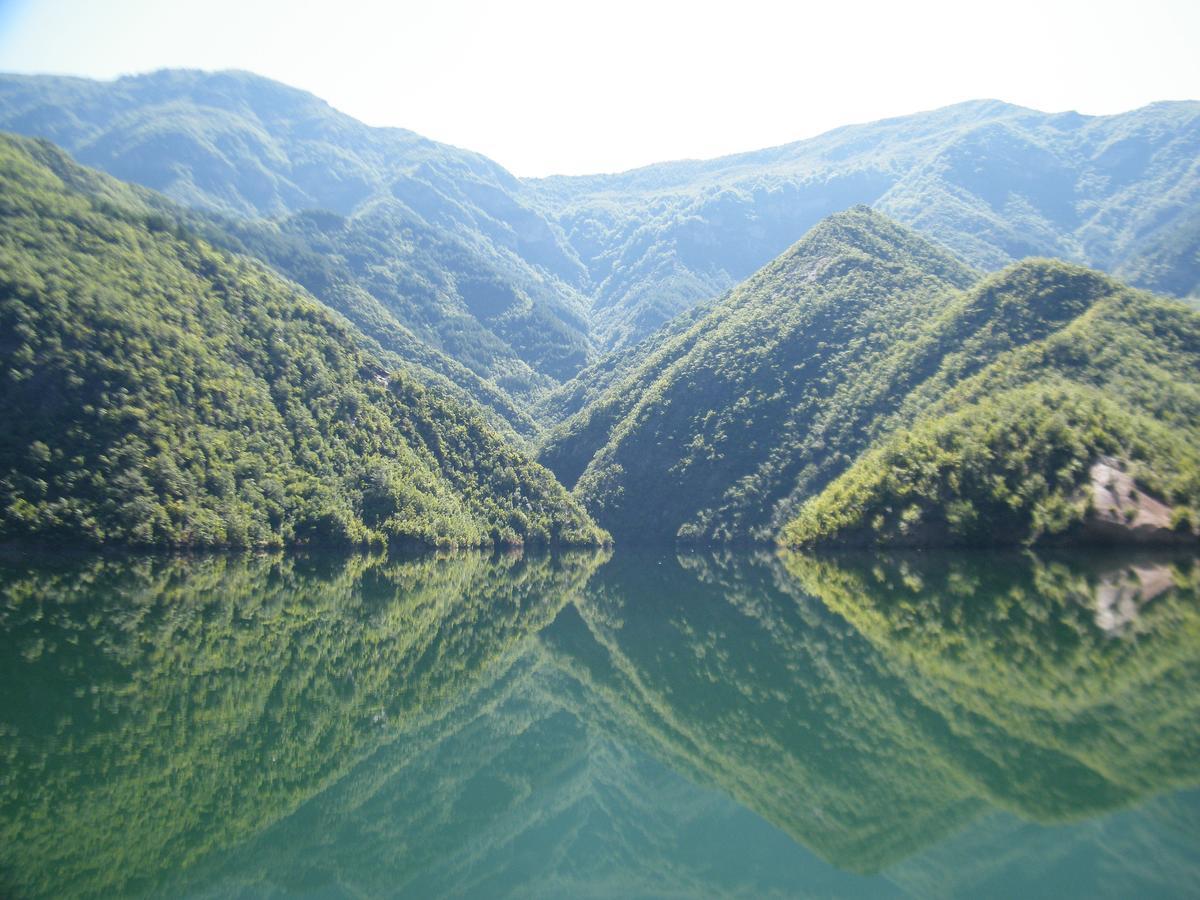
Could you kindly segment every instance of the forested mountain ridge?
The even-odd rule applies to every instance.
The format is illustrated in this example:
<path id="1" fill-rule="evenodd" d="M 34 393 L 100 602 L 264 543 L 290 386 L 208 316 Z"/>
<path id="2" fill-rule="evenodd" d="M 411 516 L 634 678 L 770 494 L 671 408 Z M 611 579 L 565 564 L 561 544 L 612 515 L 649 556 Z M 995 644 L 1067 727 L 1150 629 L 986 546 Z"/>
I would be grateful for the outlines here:
<path id="1" fill-rule="evenodd" d="M 791 249 L 717 303 L 688 330 L 665 341 L 628 376 L 550 435 L 538 456 L 619 539 L 745 540 L 764 537 L 781 522 L 778 506 L 792 494 L 798 479 L 814 480 L 854 449 L 843 430 L 866 425 L 877 406 L 899 396 L 884 375 L 898 343 L 916 337 L 956 289 L 969 284 L 978 276 L 932 244 L 862 206 L 827 219 Z"/>
<path id="2" fill-rule="evenodd" d="M 965 330 L 974 333 L 959 352 L 944 355 L 935 374 L 909 394 L 897 413 L 875 425 L 880 438 L 849 470 L 808 502 L 782 532 L 785 543 L 995 544 L 1052 540 L 1194 541 L 1200 526 L 1200 325 L 1200 313 L 1180 303 L 1130 289 L 1098 273 L 1051 261 L 1028 261 L 992 277 L 954 304 L 933 331 L 944 344 Z M 1009 328 L 1016 340 L 986 340 L 987 332 L 967 323 L 988 307 L 991 322 L 1044 322 L 1057 316 L 1059 328 Z M 991 361 L 971 372 L 961 364 L 971 358 Z"/>
<path id="3" fill-rule="evenodd" d="M 308 295 L 245 259 L 255 256 L 338 314 L 324 320 L 356 345 L 330 364 L 330 385 L 358 392 L 353 372 L 398 370 L 387 403 L 453 419 L 478 401 L 503 434 L 476 420 L 452 454 L 521 459 L 520 440 L 540 439 L 540 459 L 622 538 L 765 541 L 806 510 L 786 540 L 964 540 L 985 522 L 1005 520 L 1015 541 L 1071 530 L 1082 521 L 1080 472 L 1105 456 L 1186 536 L 1200 507 L 1188 442 L 1194 418 L 1193 322 L 1175 305 L 1133 293 L 1097 273 L 1049 262 L 1025 262 L 963 294 L 983 271 L 1035 252 L 1088 262 L 1179 294 L 1195 296 L 1200 274 L 1200 104 L 1170 102 L 1115 116 L 1049 115 L 989 100 L 838 130 L 797 144 L 705 162 L 668 163 L 618 175 L 520 180 L 485 158 L 399 130 L 367 127 L 308 94 L 244 72 L 167 71 L 104 82 L 40 76 L 0 76 L 0 125 L 47 136 L 81 158 L 166 192 L 192 209 L 82 170 L 46 145 L 11 144 L 46 172 L 15 192 L 13 229 L 47 233 L 48 243 L 15 243 L 14 282 L 34 300 L 20 316 L 46 315 L 49 335 L 68 325 L 68 307 L 91 296 L 76 270 L 53 271 L 49 295 L 20 254 L 79 255 L 37 222 L 43 212 L 82 231 L 134 228 L 152 236 L 109 241 L 104 251 L 128 274 L 142 264 L 128 246 L 154 242 L 188 248 L 147 258 L 148 297 L 168 297 L 159 276 L 205 298 L 224 259 L 267 298 Z M 427 487 L 484 503 L 470 512 L 439 506 L 428 532 L 387 475 L 382 518 L 364 519 L 363 488 L 338 466 L 363 464 L 361 454 L 316 456 L 323 496 L 306 488 L 265 520 L 266 494 L 238 512 L 226 480 L 189 484 L 206 513 L 165 512 L 164 494 L 130 479 L 104 517 L 136 494 L 160 504 L 150 531 L 111 530 L 69 503 L 95 459 L 56 488 L 38 474 L 44 439 L 31 437 L 38 459 L 13 458 L 10 513 L 36 525 L 146 541 L 270 543 L 302 538 L 312 512 L 338 540 L 407 539 L 451 542 L 558 540 L 558 525 L 533 526 L 479 483 L 464 480 L 420 437 Z M 1082 346 L 1094 335 L 1108 335 L 1091 362 L 1042 359 L 1067 332 Z M 1008 453 L 993 423 L 1000 413 L 1022 428 L 1034 455 Z M 134 330 L 163 311 L 120 302 L 114 308 Z M 336 418 L 312 409 L 321 441 L 343 441 Z M 237 311 L 216 319 L 216 332 L 258 327 Z M 39 192 L 55 179 L 70 201 L 38 207 Z M 941 473 L 925 482 L 900 464 L 908 456 Z M 520 507 L 527 499 L 516 476 L 499 489 Z M 1015 500 L 991 489 L 1011 475 L 1021 487 Z M 777 246 L 788 251 L 730 290 Z M 1118 517 L 1130 510 L 1096 493 L 1094 501 Z M 1154 348 L 1160 340 L 1177 349 L 1165 363 Z M 148 360 L 116 355 L 135 372 Z M 971 384 L 995 385 L 986 403 Z M 74 203 L 99 218 L 75 221 Z M 967 485 L 962 465 L 983 481 Z M 1118 415 L 1113 398 L 1134 404 Z"/>
<path id="4" fill-rule="evenodd" d="M 699 299 L 718 294 L 754 272 L 824 217 L 858 203 L 867 204 L 912 227 L 980 268 L 994 270 L 1027 256 L 1052 256 L 1102 269 L 1142 287 L 1179 296 L 1200 294 L 1200 102 L 1159 103 L 1118 115 L 1049 114 L 988 99 L 837 130 L 792 144 L 711 160 L 662 163 L 620 174 L 528 180 L 527 184 L 576 249 L 594 281 L 593 328 L 602 346 L 629 345 Z"/>
<path id="5" fill-rule="evenodd" d="M 820 219 L 860 203 L 872 206 L 940 243 L 971 264 L 992 271 L 1029 255 L 1056 257 L 1108 271 L 1137 286 L 1183 297 L 1200 292 L 1200 102 L 1159 103 L 1118 115 L 1049 114 L 988 99 L 836 130 L 792 144 L 706 161 L 666 162 L 615 175 L 518 179 L 489 159 L 394 128 L 370 128 L 306 93 L 245 72 L 164 71 L 107 82 L 40 76 L 0 76 L 0 127 L 50 139 L 87 164 L 164 192 L 177 202 L 230 215 L 273 218 L 289 239 L 331 256 L 355 288 L 369 295 L 397 322 L 526 403 L 583 368 L 598 351 L 632 345 L 675 315 L 734 286 L 790 246 Z M 313 209 L 337 214 L 312 218 Z"/>
<path id="6" fill-rule="evenodd" d="M 302 241 L 287 237 L 275 223 L 262 220 L 243 220 L 180 207 L 158 193 L 134 184 L 124 183 L 75 163 L 60 149 L 47 143 L 25 143 L 24 148 L 59 178 L 92 201 L 153 222 L 155 229 L 181 231 L 196 234 L 212 245 L 237 254 L 258 257 L 303 286 L 334 310 L 358 326 L 361 344 L 389 367 L 410 367 L 426 386 L 464 406 L 479 405 L 501 431 L 511 431 L 525 439 L 532 437 L 538 427 L 505 391 L 463 366 L 398 322 L 377 300 L 352 282 L 336 259 L 321 254 Z"/>
<path id="7" fill-rule="evenodd" d="M 485 157 L 434 142 L 402 129 L 372 128 L 334 110 L 313 95 L 249 73 L 171 70 L 101 82 L 63 76 L 0 76 L 0 128 L 53 141 L 85 164 L 164 193 L 178 203 L 228 216 L 279 219 L 275 227 L 294 244 L 328 257 L 339 272 L 338 283 L 372 296 L 388 329 L 402 326 L 517 397 L 529 397 L 572 375 L 591 354 L 582 286 L 587 275 L 555 225 L 521 200 L 522 184 Z M 302 283 L 304 277 L 267 252 L 268 260 Z M 335 215 L 305 216 L 312 209 Z"/>
<path id="8" fill-rule="evenodd" d="M 593 543 L 605 539 L 552 476 L 491 430 L 479 414 L 421 386 L 410 371 L 387 372 L 348 323 L 256 261 L 222 252 L 167 218 L 122 205 L 124 186 L 74 166 L 46 143 L 0 138 L 0 373 L 0 413 L 7 425 L 0 443 L 0 538 L 38 537 L 151 545 L 214 546 L 384 542 L 426 545 Z"/>
<path id="9" fill-rule="evenodd" d="M 1186 537 L 1200 501 L 1200 386 L 1200 315 L 1178 302 L 1132 290 L 1097 272 L 1055 261 L 1028 260 L 969 287 L 977 277 L 914 233 L 861 206 L 826 220 L 788 252 L 715 304 L 688 329 L 641 345 L 632 369 L 547 437 L 539 456 L 619 539 L 767 540 L 800 513 L 784 534 L 789 544 L 824 540 L 1015 543 L 1076 532 L 1091 510 L 1112 508 L 1107 537 L 1167 539 L 1171 527 Z M 1091 508 L 1080 492 L 1100 457 L 1116 458 L 1114 480 L 1138 485 L 1138 496 L 1097 497 Z"/>

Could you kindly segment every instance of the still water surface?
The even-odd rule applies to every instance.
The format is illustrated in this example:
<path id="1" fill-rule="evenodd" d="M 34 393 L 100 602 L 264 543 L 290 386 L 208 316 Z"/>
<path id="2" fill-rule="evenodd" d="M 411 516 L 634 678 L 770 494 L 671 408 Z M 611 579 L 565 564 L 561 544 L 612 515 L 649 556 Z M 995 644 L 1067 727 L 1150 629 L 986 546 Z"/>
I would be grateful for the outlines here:
<path id="1" fill-rule="evenodd" d="M 428 558 L 285 556 L 5 558 L 0 564 L 0 897 L 465 897 L 1200 897 L 1200 564 L 1189 557 L 941 554 L 811 557 L 762 553 L 622 553 Z"/>

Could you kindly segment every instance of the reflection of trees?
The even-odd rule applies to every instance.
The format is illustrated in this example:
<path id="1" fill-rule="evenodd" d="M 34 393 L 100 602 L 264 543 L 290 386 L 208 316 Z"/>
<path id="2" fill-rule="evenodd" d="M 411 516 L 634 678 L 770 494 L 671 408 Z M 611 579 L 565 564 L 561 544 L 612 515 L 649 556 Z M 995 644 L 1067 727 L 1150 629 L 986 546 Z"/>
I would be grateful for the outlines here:
<path id="1" fill-rule="evenodd" d="M 502 677 L 492 680 L 451 713 L 406 736 L 406 742 L 426 748 L 422 754 L 407 753 L 398 742 L 381 748 L 321 795 L 247 844 L 197 866 L 181 880 L 187 885 L 218 885 L 217 895 L 242 889 L 256 898 L 323 890 L 337 896 L 486 897 L 795 896 L 797 874 L 818 887 L 817 896 L 837 896 L 845 878 L 718 792 L 703 790 L 646 753 L 602 693 L 563 650 L 592 640 L 575 608 L 568 606 Z"/>
<path id="2" fill-rule="evenodd" d="M 55 570 L 6 568 L 0 575 L 0 723 L 5 776 L 0 788 L 0 875 L 23 894 L 109 894 L 146 888 L 157 872 L 184 867 L 214 849 L 231 845 L 292 811 L 374 749 L 444 714 L 458 697 L 503 669 L 519 641 L 542 628 L 585 582 L 597 559 L 588 554 L 525 559 L 471 556 L 396 562 L 368 558 L 208 557 L 200 559 L 89 561 Z"/>
<path id="3" fill-rule="evenodd" d="M 1007 808 L 1030 820 L 1058 821 L 1106 810 L 1195 779 L 1200 642 L 1195 570 L 1139 561 L 1135 567 L 1096 570 L 1081 556 L 1043 563 L 1028 557 L 992 558 L 928 555 L 903 560 L 785 557 L 783 561 L 700 555 L 681 560 L 691 577 L 617 558 L 594 576 L 580 609 L 587 633 L 563 638 L 559 657 L 631 733 L 678 769 L 721 788 L 839 866 L 873 872 L 948 834 L 991 805 Z M 1115 638 L 1102 613 L 1114 589 L 1134 594 L 1138 612 Z"/>
<path id="4" fill-rule="evenodd" d="M 975 792 L 1027 819 L 1046 822 L 1066 820 L 1123 805 L 1152 793 L 1200 779 L 1200 760 L 1195 753 L 1200 723 L 1200 566 L 1145 556 L 1121 560 L 1075 554 L 1040 561 L 1031 555 L 987 556 L 923 554 L 893 557 L 817 559 L 788 554 L 783 560 L 790 575 L 863 633 L 920 702 L 938 713 L 971 751 L 959 767 L 975 782 Z"/>
<path id="5" fill-rule="evenodd" d="M 733 807 L 695 784 L 715 788 L 844 870 L 887 873 L 922 894 L 940 882 L 961 887 L 1011 879 L 1012 858 L 1052 871 L 1058 855 L 1121 845 L 1116 831 L 1024 831 L 1121 807 L 1168 788 L 1196 782 L 1200 661 L 1199 569 L 1190 563 L 924 554 L 888 557 L 704 554 L 660 560 L 623 552 L 599 568 L 597 557 L 301 560 L 270 556 L 92 563 L 60 571 L 7 571 L 0 583 L 0 718 L 6 780 L 0 784 L 0 885 L 23 894 L 178 893 L 214 884 L 259 895 L 332 886 L 362 895 L 649 893 L 788 893 L 795 873 L 748 848 L 715 863 L 723 833 L 709 824 Z M 1184 873 L 1187 853 L 1166 846 L 1186 831 L 1162 799 L 1128 815 L 1129 847 L 1166 847 L 1156 870 Z M 1106 881 L 1130 888 L 1157 882 L 1117 860 Z M 994 845 L 1019 856 L 980 863 Z M 983 815 L 999 807 L 1018 819 Z"/>
<path id="6" fill-rule="evenodd" d="M 881 666 L 877 653 L 845 622 L 812 598 L 788 596 L 777 584 L 767 558 L 749 564 L 738 557 L 694 555 L 683 560 L 687 575 L 670 562 L 650 569 L 617 558 L 598 572 L 579 608 L 585 625 L 559 647 L 561 662 L 585 682 L 626 733 L 703 784 L 713 784 L 839 866 L 860 871 L 874 870 L 944 835 L 975 814 L 979 805 L 944 759 L 930 752 L 931 741 L 946 739 L 944 724 L 909 696 L 902 683 Z"/>

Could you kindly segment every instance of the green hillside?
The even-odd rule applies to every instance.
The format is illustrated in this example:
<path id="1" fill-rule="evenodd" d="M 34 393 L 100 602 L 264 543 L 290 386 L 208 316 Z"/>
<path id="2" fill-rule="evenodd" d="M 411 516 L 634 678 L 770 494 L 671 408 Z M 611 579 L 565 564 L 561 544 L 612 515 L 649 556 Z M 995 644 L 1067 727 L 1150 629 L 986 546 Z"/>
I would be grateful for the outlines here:
<path id="1" fill-rule="evenodd" d="M 619 539 L 764 540 L 779 523 L 796 486 L 820 483 L 863 444 L 867 427 L 879 413 L 898 403 L 907 372 L 893 373 L 896 347 L 918 336 L 957 288 L 971 283 L 973 273 L 931 244 L 864 207 L 828 219 L 785 254 L 727 296 L 687 330 L 662 342 L 632 373 L 549 436 L 539 456 Z"/>
<path id="2" fill-rule="evenodd" d="M 102 82 L 76 78 L 13 75 L 0 77 L 0 128 L 53 141 L 82 163 L 161 192 L 180 204 L 240 220 L 269 220 L 264 231 L 285 237 L 293 249 L 281 253 L 274 241 L 248 240 L 246 245 L 343 313 L 332 287 L 368 294 L 379 330 L 358 325 L 391 350 L 386 332 L 407 328 L 475 373 L 526 399 L 574 373 L 591 353 L 582 286 L 587 275 L 555 226 L 521 199 L 522 185 L 501 167 L 477 154 L 440 144 L 403 129 L 372 128 L 335 110 L 310 94 L 249 73 L 172 70 Z M 335 287 L 309 282 L 296 254 L 319 253 L 336 276 Z"/>
<path id="3" fill-rule="evenodd" d="M 479 414 L 421 386 L 410 371 L 390 372 L 360 348 L 362 336 L 299 289 L 256 262 L 218 250 L 161 216 L 136 213 L 96 193 L 96 176 L 77 170 L 47 145 L 6 137 L 0 144 L 0 279 L 0 413 L 7 425 L 0 443 L 0 535 L 185 546 L 384 541 L 447 545 L 596 541 L 601 535 L 549 474 L 501 439 Z M 101 180 L 115 200 L 124 187 Z"/>
<path id="4" fill-rule="evenodd" d="M 1018 543 L 1041 537 L 1169 540 L 1188 536 L 1200 505 L 1200 457 L 1195 423 L 1200 422 L 1200 316 L 1184 304 L 1129 289 L 1101 273 L 1055 261 L 1027 260 L 966 289 L 975 276 L 929 243 L 865 207 L 829 218 L 779 259 L 718 301 L 702 305 L 593 373 L 591 386 L 572 381 L 549 398 L 562 411 L 579 410 L 545 437 L 539 456 L 621 540 L 764 541 L 790 521 L 784 541 L 795 544 L 829 539 L 918 543 Z M 1136 496 L 1114 499 L 1115 520 L 1096 530 L 1084 485 L 1102 457 L 1136 487 Z"/>
<path id="5" fill-rule="evenodd" d="M 1200 498 L 1200 314 L 1175 302 L 1134 291 L 1098 274 L 1058 263 L 1033 260 L 1001 273 L 960 298 L 929 331 L 944 348 L 970 334 L 961 351 L 945 354 L 936 373 L 909 395 L 900 413 L 878 426 L 884 437 L 841 477 L 808 502 L 782 533 L 785 543 L 798 544 L 822 541 L 991 544 L 1078 537 L 1170 540 L 1169 528 L 1182 540 L 1195 536 Z M 1131 480 L 1112 510 L 1124 521 L 1098 535 L 1094 468 L 1103 457 Z M 999 342 L 987 336 L 1006 320 L 1018 326 L 1004 329 L 1025 339 Z M 1043 337 L 1031 325 L 1058 316 L 1065 324 Z M 991 363 L 972 375 L 963 361 L 973 359 Z"/>
<path id="6" fill-rule="evenodd" d="M 351 383 L 350 371 L 402 371 L 383 403 L 414 389 L 428 392 L 406 407 L 484 407 L 489 428 L 514 445 L 538 443 L 540 460 L 617 536 L 630 540 L 763 541 L 791 522 L 786 541 L 1015 542 L 1087 531 L 1087 480 L 1101 456 L 1139 485 L 1129 523 L 1142 536 L 1196 528 L 1195 316 L 1084 269 L 1027 261 L 964 295 L 979 273 L 1036 253 L 1088 264 L 1195 303 L 1199 275 L 1200 107 L 1169 102 L 1114 116 L 1049 115 L 987 100 L 844 129 L 782 147 L 702 162 L 667 163 L 616 175 L 519 181 L 488 159 L 399 130 L 367 127 L 308 94 L 244 72 L 166 71 L 107 82 L 40 76 L 0 76 L 0 125 L 54 139 L 78 158 L 158 190 L 191 209 L 101 178 L 42 148 L 38 159 L 92 210 L 154 233 L 156 242 L 205 247 L 275 286 L 285 283 L 242 258 L 255 257 L 332 309 L 366 367 L 329 363 L 330 385 Z M 194 459 L 185 483 L 116 486 L 116 459 L 43 460 L 46 439 L 23 430 L 10 467 L 27 480 L 4 487 L 16 533 L 57 529 L 165 543 L 266 543 L 326 532 L 340 540 L 556 540 L 515 480 L 462 482 L 414 424 L 405 445 L 422 460 L 403 466 L 432 500 L 367 503 L 356 475 L 388 440 L 353 416 L 364 444 L 289 459 L 323 484 L 246 474 L 211 481 Z M 243 453 L 276 460 L 300 452 L 283 401 L 271 401 L 282 423 L 265 429 L 244 409 L 224 423 L 243 437 L 214 451 L 226 469 Z M 225 320 L 204 318 L 199 335 L 249 328 L 227 303 Z M 47 290 L 103 283 L 93 261 Z M 321 442 L 359 439 L 330 432 L 337 416 L 310 408 Z M 19 253 L 76 254 L 70 237 Z M 1015 451 L 997 416 L 1016 422 L 1029 446 Z M 21 314 L 62 319 L 38 298 Z M 72 507 L 69 498 L 87 495 L 106 509 Z M 142 260 L 126 254 L 128 292 Z M 358 375 L 354 394 L 386 388 Z M 158 522 L 135 539 L 129 522 Z M 149 457 L 167 439 L 146 434 Z M 1090 359 L 1069 359 L 1071 347 L 1087 346 Z M 418 535 L 415 521 L 444 522 Z"/>
<path id="7" fill-rule="evenodd" d="M 55 175 L 94 202 L 152 220 L 159 230 L 181 229 L 197 234 L 210 244 L 232 252 L 260 258 L 288 276 L 359 327 L 360 344 L 391 366 L 409 366 L 427 386 L 461 404 L 480 404 L 499 428 L 529 439 L 538 428 L 532 419 L 506 392 L 416 335 L 352 278 L 337 259 L 320 253 L 303 240 L 287 236 L 278 224 L 263 220 L 246 220 L 183 208 L 154 191 L 119 181 L 73 162 L 63 151 L 45 145 L 35 151 L 31 143 L 27 146 Z M 298 218 L 323 220 L 321 213 L 306 213 Z"/>

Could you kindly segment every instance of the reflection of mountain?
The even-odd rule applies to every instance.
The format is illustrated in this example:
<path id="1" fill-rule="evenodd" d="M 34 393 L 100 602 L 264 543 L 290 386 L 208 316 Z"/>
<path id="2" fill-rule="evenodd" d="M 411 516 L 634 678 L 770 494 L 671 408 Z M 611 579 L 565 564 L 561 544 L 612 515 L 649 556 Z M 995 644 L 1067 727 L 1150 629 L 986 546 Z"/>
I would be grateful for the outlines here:
<path id="1" fill-rule="evenodd" d="M 243 840 L 337 780 L 368 752 L 452 711 L 457 699 L 504 671 L 524 638 L 542 628 L 584 583 L 597 558 L 580 555 L 532 560 L 475 556 L 402 562 L 245 557 L 88 562 L 55 570 L 5 568 L 0 574 L 0 730 L 5 776 L 0 782 L 0 885 L 23 895 L 111 895 L 149 889 L 159 875 Z"/>
<path id="2" fill-rule="evenodd" d="M 868 643 L 814 599 L 781 591 L 765 557 L 752 566 L 698 555 L 682 560 L 691 577 L 681 577 L 670 561 L 654 569 L 660 577 L 651 579 L 639 561 L 615 560 L 594 578 L 579 611 L 585 627 L 561 643 L 562 665 L 574 669 L 627 732 L 700 782 L 717 786 L 841 868 L 871 872 L 951 832 L 978 812 L 979 804 L 946 761 L 929 749 L 949 740 L 942 722 L 908 695 L 903 683 L 891 675 Z"/>
<path id="3" fill-rule="evenodd" d="M 1195 877 L 1200 796 L 1150 796 L 1198 782 L 1200 667 L 1198 566 L 1134 558 L 1127 567 L 1076 556 L 750 557 L 733 554 L 659 558 L 621 552 L 599 568 L 595 557 L 305 563 L 275 557 L 97 564 L 58 574 L 9 573 L 0 584 L 0 718 L 6 782 L 0 782 L 0 885 L 24 894 L 131 894 L 255 898 L 307 893 L 323 896 L 960 896 L 1049 895 L 1066 883 L 1098 896 L 1152 896 Z"/>
<path id="4" fill-rule="evenodd" d="M 910 557 L 823 561 L 793 555 L 784 559 L 790 574 L 864 634 L 919 701 L 939 714 L 975 753 L 965 769 L 989 801 L 1034 821 L 1058 821 L 1114 807 L 1167 788 L 1200 780 L 1200 759 L 1195 752 L 1200 726 L 1200 568 L 1193 563 L 1133 557 L 1126 561 L 1075 555 L 1044 562 L 1029 556 L 986 557 L 923 555 Z"/>
<path id="5" fill-rule="evenodd" d="M 693 580 L 618 558 L 597 573 L 579 610 L 587 630 L 564 638 L 556 626 L 564 668 L 573 669 L 631 736 L 700 781 L 719 787 L 840 867 L 874 872 L 954 832 L 989 807 L 1007 809 L 1030 821 L 1053 822 L 1091 815 L 1200 778 L 1196 706 L 1200 691 L 1200 617 L 1194 573 L 1150 563 L 1137 567 L 1153 596 L 1123 637 L 1114 638 L 1098 625 L 1121 571 L 1090 571 L 1082 560 L 1044 564 L 1030 558 L 978 559 L 929 555 L 893 567 L 875 558 L 858 565 L 787 558 L 787 569 L 764 560 L 753 566 L 699 556 L 683 560 Z"/>
<path id="6" fill-rule="evenodd" d="M 1200 828 L 1200 794 L 1194 791 L 1152 799 L 1135 810 L 1125 810 L 1066 828 L 1048 828 L 1000 814 L 986 818 L 959 835 L 889 869 L 888 878 L 905 889 L 911 896 L 932 899 L 966 897 L 972 900 L 1060 900 L 1064 897 L 1165 900 L 1194 895 L 1200 882 L 1200 860 L 1195 851 Z"/>
<path id="7" fill-rule="evenodd" d="M 416 760 L 405 758 L 394 744 L 380 749 L 338 784 L 248 845 L 189 874 L 186 884 L 207 886 L 203 896 L 274 897 L 309 892 L 338 897 L 731 897 L 795 897 L 797 880 L 825 889 L 822 896 L 844 896 L 847 883 L 858 881 L 817 860 L 777 830 L 717 792 L 701 789 L 637 748 L 614 739 L 605 720 L 580 715 L 586 694 L 531 645 L 531 652 L 503 680 L 475 696 L 468 722 L 454 732 L 437 723 L 441 736 Z M 895 896 L 895 888 L 875 878 L 861 897 Z"/>

